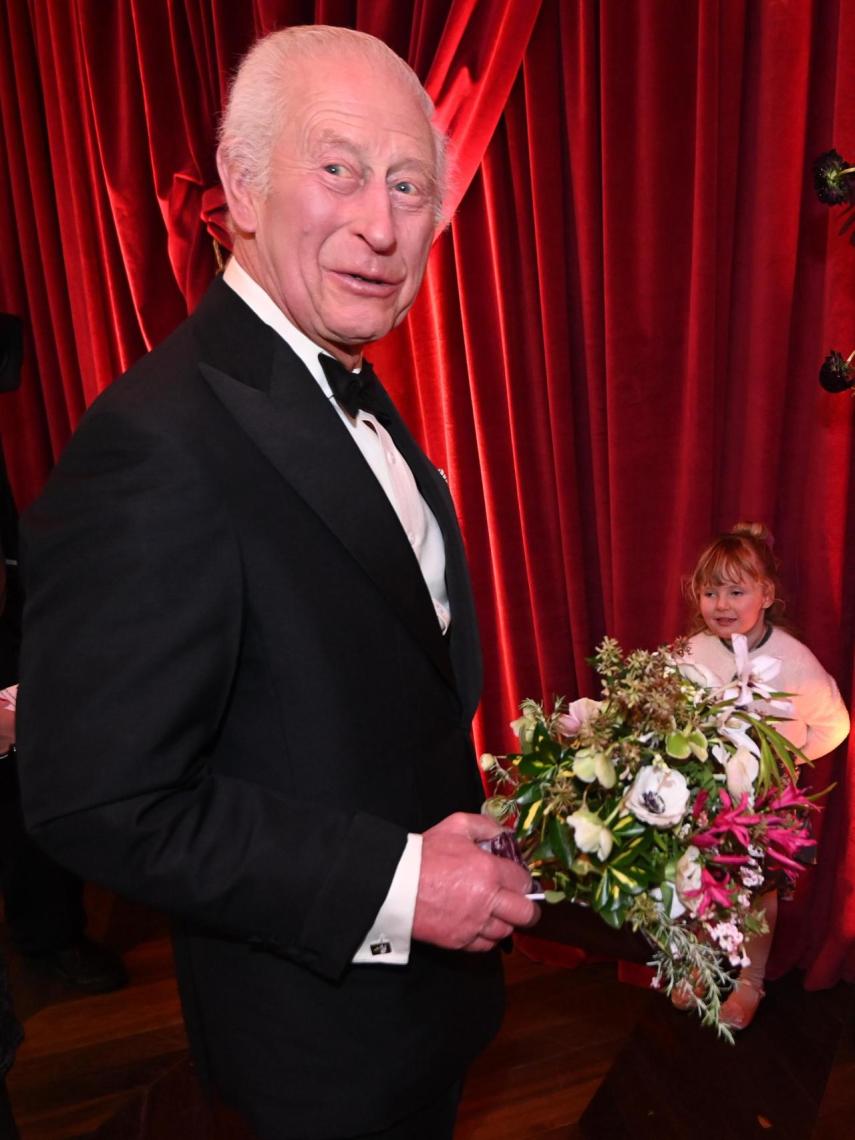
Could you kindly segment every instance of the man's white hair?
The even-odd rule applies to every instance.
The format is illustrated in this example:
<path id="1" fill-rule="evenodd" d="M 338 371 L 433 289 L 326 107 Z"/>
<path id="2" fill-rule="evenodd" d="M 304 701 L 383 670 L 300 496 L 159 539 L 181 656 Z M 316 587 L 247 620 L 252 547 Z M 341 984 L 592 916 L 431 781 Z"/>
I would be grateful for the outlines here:
<path id="1" fill-rule="evenodd" d="M 348 28 L 324 25 L 301 25 L 278 30 L 257 41 L 243 58 L 233 79 L 219 130 L 219 152 L 222 160 L 260 194 L 270 192 L 272 154 L 289 112 L 291 89 L 290 72 L 296 62 L 340 52 L 360 57 L 368 67 L 383 66 L 410 88 L 423 109 L 434 136 L 437 191 L 436 214 L 439 222 L 446 189 L 447 165 L 447 136 L 434 123 L 435 106 L 413 70 L 382 41 L 371 35 Z"/>

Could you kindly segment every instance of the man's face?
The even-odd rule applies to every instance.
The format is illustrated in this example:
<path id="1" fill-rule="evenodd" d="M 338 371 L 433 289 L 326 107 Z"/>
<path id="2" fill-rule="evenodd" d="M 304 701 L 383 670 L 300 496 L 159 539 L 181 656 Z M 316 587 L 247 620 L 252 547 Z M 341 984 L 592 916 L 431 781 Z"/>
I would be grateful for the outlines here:
<path id="1" fill-rule="evenodd" d="M 435 230 L 436 158 L 431 127 L 411 90 L 381 67 L 366 68 L 345 55 L 336 59 L 305 61 L 292 84 L 288 119 L 272 154 L 270 195 L 254 198 L 255 238 L 240 259 L 291 321 L 316 343 L 352 363 L 363 346 L 383 336 L 403 319 L 418 292 Z"/>

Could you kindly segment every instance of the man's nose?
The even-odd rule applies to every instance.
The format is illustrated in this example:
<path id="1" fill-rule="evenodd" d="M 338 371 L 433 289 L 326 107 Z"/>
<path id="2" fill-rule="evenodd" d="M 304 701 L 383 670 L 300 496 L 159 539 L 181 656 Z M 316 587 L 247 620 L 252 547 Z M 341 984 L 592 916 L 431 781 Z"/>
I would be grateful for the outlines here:
<path id="1" fill-rule="evenodd" d="M 378 179 L 369 179 L 362 188 L 359 199 L 359 211 L 355 220 L 357 230 L 367 243 L 377 252 L 388 252 L 396 241 L 393 210 L 389 189 L 384 180 Z"/>

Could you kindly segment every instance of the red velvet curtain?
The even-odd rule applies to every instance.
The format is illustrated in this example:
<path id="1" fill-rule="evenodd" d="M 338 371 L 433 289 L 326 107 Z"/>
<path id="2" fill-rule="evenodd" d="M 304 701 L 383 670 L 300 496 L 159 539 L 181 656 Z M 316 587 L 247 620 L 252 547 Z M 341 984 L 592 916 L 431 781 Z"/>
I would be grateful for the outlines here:
<path id="1" fill-rule="evenodd" d="M 319 21 L 357 26 L 385 38 L 424 77 L 461 152 L 461 201 L 455 220 L 434 249 L 424 290 L 408 321 L 370 354 L 435 461 L 447 471 L 467 536 L 482 625 L 488 681 L 477 728 L 478 742 L 495 750 L 512 744 L 506 727 L 520 697 L 592 692 L 586 658 L 606 631 L 630 648 L 667 641 L 685 626 L 679 583 L 707 538 L 741 518 L 764 519 L 776 535 L 791 615 L 852 704 L 855 627 L 855 404 L 846 396 L 825 394 L 815 380 L 825 353 L 855 349 L 855 256 L 809 184 L 811 159 L 833 145 L 850 159 L 855 153 L 855 9 L 844 0 L 448 0 L 291 3 L 255 0 L 8 1 L 0 20 L 0 210 L 6 236 L 0 267 L 0 309 L 22 313 L 28 325 L 26 366 L 20 392 L 0 396 L 0 428 L 19 504 L 30 501 L 87 403 L 194 304 L 215 266 L 199 215 L 217 219 L 212 158 L 215 123 L 228 73 L 255 34 L 286 23 Z M 839 781 L 825 812 L 819 865 L 782 917 L 776 968 L 802 964 L 812 987 L 855 976 L 855 793 L 844 750 L 816 766 L 814 784 Z"/>

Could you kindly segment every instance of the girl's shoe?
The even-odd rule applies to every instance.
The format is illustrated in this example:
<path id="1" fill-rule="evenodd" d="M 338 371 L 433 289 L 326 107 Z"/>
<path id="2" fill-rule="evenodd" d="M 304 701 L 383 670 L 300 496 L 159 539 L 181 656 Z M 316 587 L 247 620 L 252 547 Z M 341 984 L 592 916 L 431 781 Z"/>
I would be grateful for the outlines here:
<path id="1" fill-rule="evenodd" d="M 720 1016 L 721 1023 L 732 1030 L 742 1030 L 750 1024 L 754 1017 L 760 1002 L 766 993 L 759 982 L 740 977 L 733 990 L 721 1007 Z"/>

